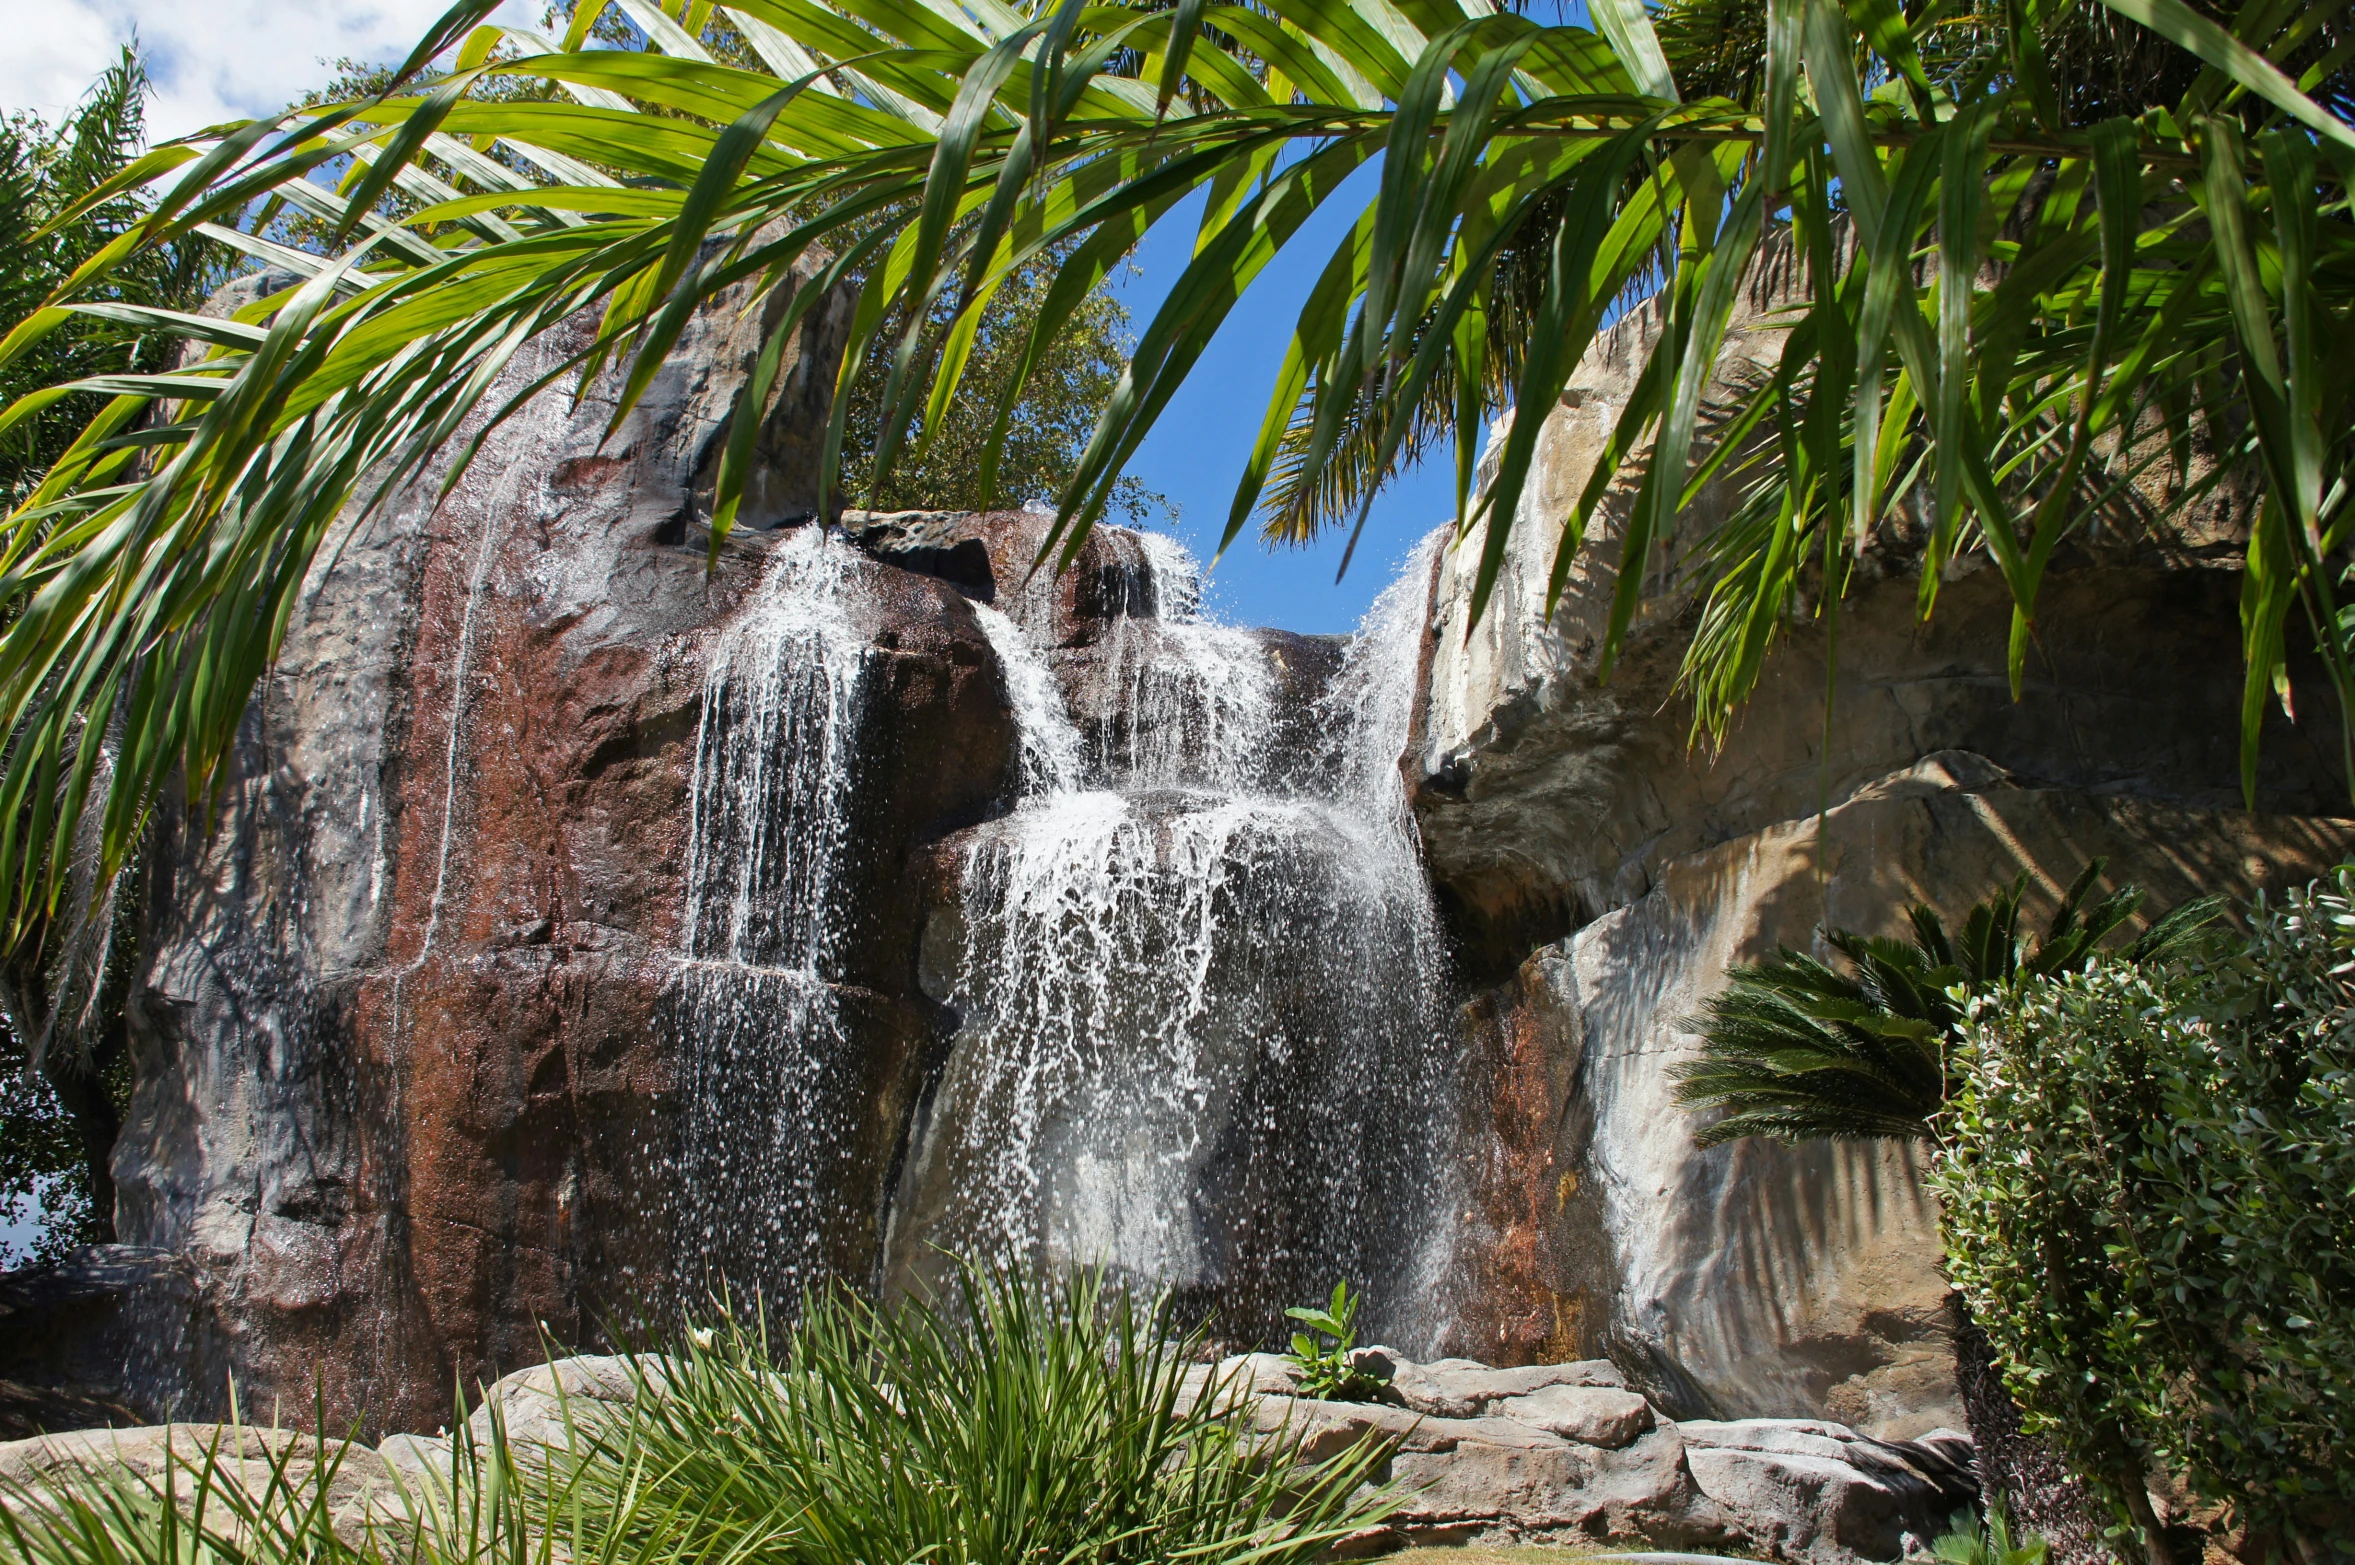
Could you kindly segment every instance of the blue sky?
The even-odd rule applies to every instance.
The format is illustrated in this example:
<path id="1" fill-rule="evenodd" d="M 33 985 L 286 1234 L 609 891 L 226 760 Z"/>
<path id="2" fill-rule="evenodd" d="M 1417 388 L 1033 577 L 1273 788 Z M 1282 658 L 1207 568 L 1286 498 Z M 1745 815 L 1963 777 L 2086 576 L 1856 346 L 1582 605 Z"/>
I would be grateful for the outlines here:
<path id="1" fill-rule="evenodd" d="M 1302 302 L 1349 225 L 1378 192 L 1378 160 L 1338 191 L 1239 303 L 1132 463 L 1130 472 L 1180 506 L 1179 535 L 1206 561 L 1216 547 Z M 1400 474 L 1376 499 L 1347 576 L 1336 582 L 1345 536 L 1334 536 L 1309 549 L 1270 551 L 1250 537 L 1241 538 L 1209 577 L 1209 603 L 1214 611 L 1237 622 L 1323 634 L 1351 630 L 1421 536 L 1454 515 L 1452 459 L 1444 450 L 1417 469 Z M 1191 200 L 1172 210 L 1135 256 L 1142 275 L 1130 280 L 1122 296 L 1141 331 L 1190 258 L 1199 205 Z M 1590 25 L 1585 0 L 1531 0 L 1527 14 L 1547 24 Z"/>
<path id="2" fill-rule="evenodd" d="M 1377 189 L 1378 165 L 1370 165 L 1335 194 L 1239 302 L 1143 446 L 1129 471 L 1179 506 L 1178 535 L 1206 562 L 1216 547 L 1302 303 L 1330 254 Z M 1351 630 L 1418 539 L 1454 513 L 1452 461 L 1444 452 L 1394 480 L 1377 498 L 1346 576 L 1335 581 L 1347 535 L 1335 534 L 1306 549 L 1269 550 L 1249 533 L 1240 538 L 1208 578 L 1212 611 L 1235 622 L 1317 633 Z M 1140 274 L 1128 280 L 1122 296 L 1140 332 L 1190 259 L 1200 204 L 1191 200 L 1172 210 L 1136 253 Z"/>

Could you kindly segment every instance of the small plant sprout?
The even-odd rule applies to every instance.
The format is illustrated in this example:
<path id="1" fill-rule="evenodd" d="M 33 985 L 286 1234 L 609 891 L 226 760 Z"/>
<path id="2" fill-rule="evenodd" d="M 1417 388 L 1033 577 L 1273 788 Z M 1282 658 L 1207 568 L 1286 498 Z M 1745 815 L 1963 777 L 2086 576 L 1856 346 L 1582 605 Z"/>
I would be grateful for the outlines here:
<path id="1" fill-rule="evenodd" d="M 1290 1359 L 1302 1395 L 1321 1400 L 1362 1401 L 1376 1399 L 1389 1384 L 1389 1373 L 1354 1363 L 1351 1356 L 1356 1346 L 1356 1319 L 1363 1297 L 1350 1294 L 1346 1280 L 1339 1280 L 1324 1308 L 1289 1307 L 1285 1314 L 1304 1328 L 1292 1334 Z"/>

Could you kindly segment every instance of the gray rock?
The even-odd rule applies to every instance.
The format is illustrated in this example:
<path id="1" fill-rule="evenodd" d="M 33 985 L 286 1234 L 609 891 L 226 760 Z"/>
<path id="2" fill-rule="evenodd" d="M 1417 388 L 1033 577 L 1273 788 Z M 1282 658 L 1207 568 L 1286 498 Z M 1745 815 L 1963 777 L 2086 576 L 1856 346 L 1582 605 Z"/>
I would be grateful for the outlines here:
<path id="1" fill-rule="evenodd" d="M 1689 1421 L 1679 1426 L 1691 1472 L 1701 1491 L 1726 1508 L 1757 1543 L 1783 1558 L 1840 1565 L 1855 1557 L 1890 1560 L 1904 1553 L 1910 1540 L 1927 1540 L 1956 1509 L 1977 1498 L 1975 1476 L 1953 1464 L 1968 1442 L 1944 1430 L 1922 1443 L 1873 1441 L 1839 1425 L 1821 1421 L 1760 1419 L 1729 1422 Z"/>
<path id="2" fill-rule="evenodd" d="M 1581 1543 L 1603 1540 L 1662 1548 L 1736 1547 L 1799 1565 L 1852 1565 L 1895 1559 L 1977 1494 L 1969 1441 L 1941 1430 L 1917 1442 L 1880 1441 L 1824 1420 L 1666 1421 L 1635 1392 L 1603 1383 L 1608 1365 L 1570 1364 L 1499 1370 L 1465 1360 L 1422 1365 L 1396 1360 L 1399 1383 L 1425 1391 L 1445 1385 L 1457 1406 L 1482 1405 L 1491 1412 L 1456 1418 L 1383 1403 L 1331 1402 L 1262 1393 L 1250 1409 L 1251 1432 L 1264 1458 L 1299 1467 L 1325 1462 L 1375 1441 L 1387 1447 L 1387 1465 L 1374 1476 L 1394 1486 L 1399 1503 L 1379 1534 L 1360 1541 L 1369 1549 L 1486 1538 Z M 1222 1365 L 1230 1386 L 1247 1386 L 1255 1355 Z"/>
<path id="3" fill-rule="evenodd" d="M 1562 1438 L 1598 1447 L 1615 1448 L 1626 1445 L 1654 1424 L 1654 1412 L 1645 1398 L 1633 1392 L 1605 1387 L 1555 1384 L 1523 1396 L 1504 1399 L 1494 1404 L 1496 1414 L 1545 1430 Z"/>
<path id="4" fill-rule="evenodd" d="M 611 1427 L 622 1411 L 636 1402 L 641 1386 L 658 1393 L 665 1383 L 663 1362 L 655 1356 L 577 1356 L 515 1372 L 492 1384 L 468 1419 L 467 1434 L 479 1444 L 489 1442 L 495 1425 L 503 1426 L 510 1447 L 575 1448 L 599 1431 Z"/>
<path id="5" fill-rule="evenodd" d="M 1547 1364 L 1498 1369 L 1467 1359 L 1447 1359 L 1425 1364 L 1399 1363 L 1391 1387 L 1408 1406 L 1439 1417 L 1476 1418 L 1491 1411 L 1493 1404 L 1553 1386 L 1625 1387 L 1625 1378 L 1609 1361 L 1597 1359 L 1564 1364 Z"/>

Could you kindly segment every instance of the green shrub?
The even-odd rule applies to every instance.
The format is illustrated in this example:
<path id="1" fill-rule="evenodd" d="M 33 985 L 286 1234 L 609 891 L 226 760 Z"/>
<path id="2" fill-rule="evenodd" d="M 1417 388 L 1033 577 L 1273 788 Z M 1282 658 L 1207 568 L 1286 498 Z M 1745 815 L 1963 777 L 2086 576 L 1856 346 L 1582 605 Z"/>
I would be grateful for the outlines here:
<path id="1" fill-rule="evenodd" d="M 774 1359 L 757 1324 L 706 1327 L 631 1361 L 639 1393 L 633 1405 L 566 1403 L 571 1450 L 511 1443 L 494 1415 L 487 1440 L 455 1439 L 452 1472 L 358 1504 L 336 1477 L 344 1446 L 307 1437 L 255 1449 L 237 1429 L 174 1451 L 155 1481 L 107 1464 L 24 1487 L 0 1481 L 0 1561 L 8 1565 L 821 1565 L 924 1561 L 926 1565 L 1305 1565 L 1391 1508 L 1391 1496 L 1368 1485 L 1390 1453 L 1374 1441 L 1306 1466 L 1285 1434 L 1255 1435 L 1248 1400 L 1193 1369 L 1195 1338 L 1171 1334 L 1165 1310 L 1137 1308 L 1090 1277 L 1050 1290 L 991 1272 L 968 1272 L 952 1308 L 880 1308 L 839 1292 L 814 1298 Z"/>
<path id="2" fill-rule="evenodd" d="M 925 1559 L 931 1565 L 1014 1565 L 1018 1562 L 1307 1562 L 1376 1519 L 1389 1503 L 1366 1485 L 1388 1454 L 1369 1442 L 1304 1471 L 1254 1440 L 1248 1414 L 1222 1385 L 1187 1385 L 1199 1338 L 1175 1332 L 1165 1310 L 1141 1308 L 1087 1276 L 1050 1288 L 995 1271 L 966 1270 L 953 1301 L 882 1308 L 841 1291 L 815 1295 L 775 1357 L 761 1329 L 731 1322 L 694 1330 L 667 1356 L 635 1359 L 641 1390 L 626 1421 L 592 1435 L 583 1491 L 695 1514 L 680 1547 L 688 1558 L 766 1531 L 780 1532 L 776 1557 L 807 1565 Z"/>
<path id="3" fill-rule="evenodd" d="M 2105 959 L 1979 1001 L 1963 1029 L 1963 1088 L 1944 1115 L 1933 1183 L 1942 1202 L 1949 1274 L 1990 1336 L 2031 1429 L 2048 1432 L 2164 1555 L 2141 1479 L 2156 1468 L 2175 1473 L 2267 1537 L 2297 1536 L 2311 1559 L 2348 1556 L 2355 1508 L 2355 1238 L 2355 867 L 2276 908 L 2258 907 L 2240 947 L 2152 967 Z"/>

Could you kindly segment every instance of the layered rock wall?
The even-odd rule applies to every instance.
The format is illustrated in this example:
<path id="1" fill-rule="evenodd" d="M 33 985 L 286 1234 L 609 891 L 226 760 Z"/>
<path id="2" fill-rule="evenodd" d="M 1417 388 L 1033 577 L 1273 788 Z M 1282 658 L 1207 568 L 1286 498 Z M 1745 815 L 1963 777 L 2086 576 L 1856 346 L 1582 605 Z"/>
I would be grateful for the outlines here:
<path id="1" fill-rule="evenodd" d="M 1970 558 L 1950 570 L 1926 624 L 1903 547 L 1871 554 L 1837 613 L 1836 661 L 1828 614 L 1788 622 L 1721 745 L 1699 741 L 1680 667 L 1700 614 L 1688 573 L 1692 540 L 1733 503 L 1722 487 L 1704 492 L 1654 554 L 1629 646 L 1606 680 L 1598 656 L 1618 578 L 1625 486 L 1609 492 L 1554 614 L 1544 606 L 1559 520 L 1583 489 L 1658 327 L 1642 310 L 1600 339 L 1547 419 L 1494 601 L 1477 624 L 1468 611 L 1478 534 L 1434 571 L 1427 699 L 1408 761 L 1427 861 L 1476 994 L 1466 1009 L 1468 1227 L 1454 1282 L 1451 1349 L 1501 1362 L 1607 1353 L 1676 1416 L 1834 1416 L 1881 1435 L 1958 1423 L 1934 1218 L 1909 1148 L 1867 1145 L 1696 1147 L 1668 1071 L 1697 1046 L 1692 1018 L 1732 965 L 1812 943 L 1821 923 L 1899 936 L 1907 904 L 1924 900 L 1951 917 L 2024 871 L 2039 921 L 2088 857 L 2109 858 L 2104 885 L 2141 884 L 2154 912 L 2201 891 L 2249 894 L 2311 877 L 2355 847 L 2335 715 L 2312 666 L 2292 661 L 2301 721 L 2268 713 L 2256 816 L 2240 810 L 2238 574 L 2211 559 L 2213 538 L 2178 536 L 2165 548 L 2111 537 L 2057 556 L 2043 594 L 2022 697 L 2013 699 L 2005 665 L 2012 601 L 1995 572 Z M 1726 384 L 1764 372 L 1781 350 L 1770 310 L 1788 281 L 1768 266 L 1755 280 L 1727 344 Z"/>

